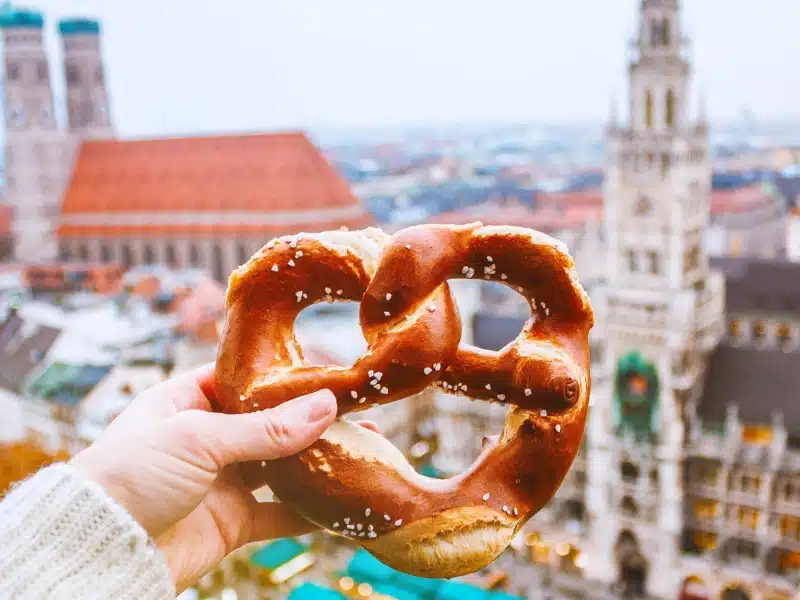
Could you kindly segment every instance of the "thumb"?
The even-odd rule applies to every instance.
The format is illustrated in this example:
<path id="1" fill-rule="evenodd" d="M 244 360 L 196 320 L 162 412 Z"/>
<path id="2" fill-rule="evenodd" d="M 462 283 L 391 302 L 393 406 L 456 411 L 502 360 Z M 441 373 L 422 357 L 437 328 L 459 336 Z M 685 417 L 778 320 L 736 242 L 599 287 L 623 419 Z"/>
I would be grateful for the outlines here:
<path id="1" fill-rule="evenodd" d="M 288 401 L 274 408 L 252 413 L 230 415 L 215 413 L 204 413 L 203 433 L 194 432 L 206 441 L 206 447 L 213 457 L 219 468 L 238 462 L 273 460 L 293 455 L 313 444 L 324 432 L 336 418 L 337 406 L 335 396 L 328 390 L 322 390 Z"/>

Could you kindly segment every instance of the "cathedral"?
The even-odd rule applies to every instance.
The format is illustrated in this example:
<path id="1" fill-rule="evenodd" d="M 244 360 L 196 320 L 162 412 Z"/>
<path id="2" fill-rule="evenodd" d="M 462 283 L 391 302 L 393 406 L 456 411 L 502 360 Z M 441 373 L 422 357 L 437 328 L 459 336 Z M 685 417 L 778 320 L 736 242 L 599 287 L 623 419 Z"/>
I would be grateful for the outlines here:
<path id="1" fill-rule="evenodd" d="M 113 124 L 102 54 L 101 24 L 90 18 L 63 19 L 57 23 L 64 68 L 52 69 L 45 47 L 46 18 L 40 11 L 16 7 L 7 2 L 0 8 L 4 63 L 4 107 L 6 118 L 6 201 L 12 212 L 13 260 L 26 263 L 58 260 L 97 263 L 117 262 L 124 270 L 137 265 L 166 265 L 175 269 L 199 268 L 210 272 L 219 283 L 263 245 L 265 239 L 291 231 L 318 231 L 369 226 L 374 221 L 343 178 L 302 131 L 218 136 L 141 139 L 118 139 Z M 66 124 L 59 123 L 52 86 L 54 75 L 63 73 L 66 93 Z"/>

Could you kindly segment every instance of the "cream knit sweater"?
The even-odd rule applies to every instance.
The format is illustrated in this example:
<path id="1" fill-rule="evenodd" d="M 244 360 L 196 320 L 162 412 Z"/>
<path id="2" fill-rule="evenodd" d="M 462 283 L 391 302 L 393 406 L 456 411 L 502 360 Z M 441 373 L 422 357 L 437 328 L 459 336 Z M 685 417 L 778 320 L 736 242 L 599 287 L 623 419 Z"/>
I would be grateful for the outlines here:
<path id="1" fill-rule="evenodd" d="M 0 600 L 174 600 L 176 594 L 164 558 L 140 525 L 97 484 L 65 464 L 57 464 L 46 468 L 13 488 L 0 502 Z"/>

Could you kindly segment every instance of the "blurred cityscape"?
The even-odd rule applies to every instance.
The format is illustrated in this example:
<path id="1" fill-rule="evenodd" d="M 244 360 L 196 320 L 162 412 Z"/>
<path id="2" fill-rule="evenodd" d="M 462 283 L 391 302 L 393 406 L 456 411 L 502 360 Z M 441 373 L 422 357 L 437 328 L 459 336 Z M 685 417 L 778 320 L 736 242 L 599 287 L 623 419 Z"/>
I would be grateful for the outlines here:
<path id="1" fill-rule="evenodd" d="M 555 498 L 526 525 L 507 552 L 485 570 L 453 581 L 425 580 L 393 571 L 341 536 L 326 532 L 242 548 L 181 598 L 262 599 L 504 600 L 647 598 L 694 600 L 787 600 L 800 595 L 800 277 L 800 119 L 765 122 L 746 111 L 735 122 L 708 122 L 703 96 L 692 91 L 692 57 L 677 0 L 640 0 L 633 42 L 618 41 L 627 61 L 628 90 L 604 123 L 595 126 L 529 125 L 428 127 L 351 132 L 328 129 L 128 140 L 118 138 L 104 64 L 102 23 L 86 15 L 52 22 L 42 11 L 6 3 L 0 10 L 4 62 L 3 97 L 6 126 L 0 230 L 0 492 L 45 464 L 64 459 L 89 444 L 137 393 L 166 378 L 213 360 L 222 326 L 227 275 L 276 235 L 375 226 L 391 231 L 417 223 L 470 223 L 527 226 L 566 242 L 598 317 L 591 336 L 593 385 L 590 418 L 579 457 Z M 358 415 L 373 420 L 422 474 L 444 478 L 466 469 L 479 454 L 483 437 L 501 432 L 507 408 L 459 399 L 434 390 Z M 531 314 L 526 300 L 489 278 L 451 283 L 464 323 L 463 341 L 495 351 L 512 341 Z M 316 364 L 351 364 L 366 348 L 354 304 L 311 305 L 295 323 L 306 360 Z M 64 64 L 52 65 L 42 39 L 55 26 Z M 52 81 L 64 77 L 64 107 L 58 107 Z"/>

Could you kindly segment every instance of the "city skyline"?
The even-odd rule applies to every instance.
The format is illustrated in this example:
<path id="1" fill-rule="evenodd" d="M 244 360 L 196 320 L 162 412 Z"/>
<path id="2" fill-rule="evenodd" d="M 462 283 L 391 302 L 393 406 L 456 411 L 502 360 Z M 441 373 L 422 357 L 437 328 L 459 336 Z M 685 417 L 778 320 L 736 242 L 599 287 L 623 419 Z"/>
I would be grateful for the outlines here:
<path id="1" fill-rule="evenodd" d="M 112 112 L 122 138 L 275 129 L 350 128 L 486 122 L 597 123 L 607 118 L 614 97 L 625 115 L 625 48 L 635 32 L 636 0 L 617 0 L 600 5 L 571 0 L 556 5 L 505 0 L 488 5 L 442 0 L 431 7 L 417 0 L 384 7 L 361 0 L 343 0 L 334 6 L 301 1 L 292 4 L 200 1 L 162 4 L 147 0 L 134 4 L 109 4 L 96 0 L 34 0 L 25 4 L 45 12 L 48 48 L 56 97 L 63 98 L 63 80 L 55 21 L 63 16 L 85 15 L 101 19 Z M 793 116 L 800 80 L 790 69 L 800 46 L 791 26 L 800 20 L 800 5 L 790 0 L 773 0 L 770 11 L 755 11 L 752 1 L 686 3 L 684 23 L 696 69 L 692 106 L 695 111 L 701 95 L 706 97 L 707 114 L 711 120 L 735 119 L 747 108 L 759 119 L 781 119 Z"/>

